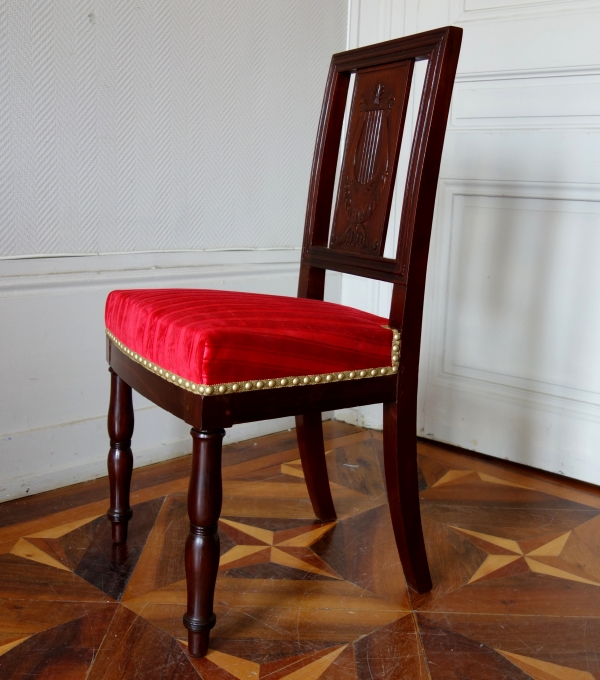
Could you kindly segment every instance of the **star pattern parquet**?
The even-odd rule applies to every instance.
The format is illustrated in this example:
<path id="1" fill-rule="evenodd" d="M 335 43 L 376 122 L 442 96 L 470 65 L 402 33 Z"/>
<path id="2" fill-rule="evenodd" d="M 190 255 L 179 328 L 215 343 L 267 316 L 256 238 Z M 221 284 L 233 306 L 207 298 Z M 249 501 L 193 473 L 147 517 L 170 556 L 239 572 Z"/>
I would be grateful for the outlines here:
<path id="1" fill-rule="evenodd" d="M 433 592 L 421 595 L 407 589 L 395 547 L 385 495 L 381 434 L 334 422 L 325 423 L 327 461 L 339 520 L 323 524 L 314 518 L 305 487 L 293 431 L 228 446 L 224 451 L 224 504 L 220 522 L 221 560 L 215 599 L 217 622 L 206 659 L 190 658 L 181 619 L 185 609 L 183 550 L 188 530 L 185 506 L 189 457 L 134 471 L 133 491 L 134 514 L 127 546 L 113 547 L 106 518 L 106 479 L 0 505 L 0 679 L 34 678 L 80 680 L 178 679 L 237 680 L 600 680 L 600 492 L 588 486 L 527 471 L 502 462 L 478 458 L 423 441 L 419 446 L 420 488 L 425 534 L 434 583 Z"/>

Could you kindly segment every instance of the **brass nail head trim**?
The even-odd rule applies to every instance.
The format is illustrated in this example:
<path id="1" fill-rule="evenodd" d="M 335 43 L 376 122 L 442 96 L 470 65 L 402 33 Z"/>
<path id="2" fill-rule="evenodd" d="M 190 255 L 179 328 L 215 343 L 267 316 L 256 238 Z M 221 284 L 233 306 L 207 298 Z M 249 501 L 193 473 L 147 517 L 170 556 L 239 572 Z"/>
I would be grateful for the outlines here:
<path id="1" fill-rule="evenodd" d="M 229 392 L 252 391 L 268 388 L 270 389 L 301 386 L 326 382 L 345 381 L 384 376 L 398 372 L 400 345 L 400 332 L 387 326 L 383 327 L 393 331 L 393 339 L 391 349 L 391 366 L 353 370 L 345 372 L 299 376 L 292 376 L 253 381 L 225 383 L 213 385 L 197 384 L 182 376 L 177 375 L 159 366 L 130 349 L 109 330 L 105 331 L 114 346 L 127 356 L 149 370 L 179 387 L 188 391 L 206 396 L 214 394 L 225 394 Z"/>

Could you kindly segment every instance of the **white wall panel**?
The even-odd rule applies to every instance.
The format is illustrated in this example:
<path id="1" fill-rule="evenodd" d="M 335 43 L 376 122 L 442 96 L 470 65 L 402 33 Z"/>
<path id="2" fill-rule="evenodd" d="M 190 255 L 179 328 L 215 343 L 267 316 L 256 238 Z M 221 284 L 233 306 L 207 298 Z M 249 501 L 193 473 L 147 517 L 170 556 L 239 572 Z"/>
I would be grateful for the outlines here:
<path id="1" fill-rule="evenodd" d="M 149 3 L 130 0 L 2 0 L 0 10 L 0 256 L 243 247 L 294 247 L 300 244 L 316 127 L 330 55 L 345 47 L 347 0 L 291 0 L 158 0 Z"/>

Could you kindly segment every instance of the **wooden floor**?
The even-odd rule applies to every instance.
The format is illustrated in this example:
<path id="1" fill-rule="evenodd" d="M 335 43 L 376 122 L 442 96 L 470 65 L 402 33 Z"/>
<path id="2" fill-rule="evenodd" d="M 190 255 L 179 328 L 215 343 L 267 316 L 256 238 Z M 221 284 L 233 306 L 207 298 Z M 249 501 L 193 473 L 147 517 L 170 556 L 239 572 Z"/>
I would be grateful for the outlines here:
<path id="1" fill-rule="evenodd" d="M 335 422 L 325 423 L 327 458 L 339 520 L 325 525 L 314 520 L 303 479 L 293 431 L 228 446 L 224 454 L 224 506 L 220 527 L 222 558 L 215 600 L 217 619 L 207 659 L 189 658 L 181 619 L 185 608 L 183 548 L 188 529 L 185 505 L 189 457 L 134 472 L 134 513 L 127 547 L 113 548 L 106 518 L 107 482 L 100 480 L 0 505 L 0 679 L 137 679 L 342 680 L 488 680 L 600 680 L 600 491 L 507 464 L 464 455 L 430 443 L 420 443 L 421 496 L 425 535 L 435 588 L 426 596 L 407 591 L 392 536 L 382 477 L 382 434 Z"/>

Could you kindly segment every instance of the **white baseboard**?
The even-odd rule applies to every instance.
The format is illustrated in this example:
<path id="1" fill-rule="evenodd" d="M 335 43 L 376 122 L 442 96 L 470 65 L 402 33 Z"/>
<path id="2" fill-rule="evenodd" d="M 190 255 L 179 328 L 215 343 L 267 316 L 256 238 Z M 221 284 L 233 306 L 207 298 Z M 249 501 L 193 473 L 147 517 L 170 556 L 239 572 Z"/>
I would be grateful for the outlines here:
<path id="1" fill-rule="evenodd" d="M 360 427 L 378 430 L 383 430 L 383 411 L 382 404 L 370 404 L 364 406 L 335 410 L 335 419 Z"/>
<path id="2" fill-rule="evenodd" d="M 109 446 L 106 430 L 106 417 L 100 417 L 89 420 L 64 424 L 55 427 L 21 433 L 0 439 L 0 459 L 10 464 L 11 477 L 4 476 L 0 482 L 0 502 L 34 494 L 106 476 L 106 458 Z M 135 415 L 136 423 L 132 447 L 134 455 L 134 467 L 141 467 L 186 455 L 191 452 L 191 438 L 189 434 L 190 427 L 156 406 L 137 411 Z M 236 425 L 226 431 L 224 445 L 289 429 L 295 426 L 293 417 Z"/>

